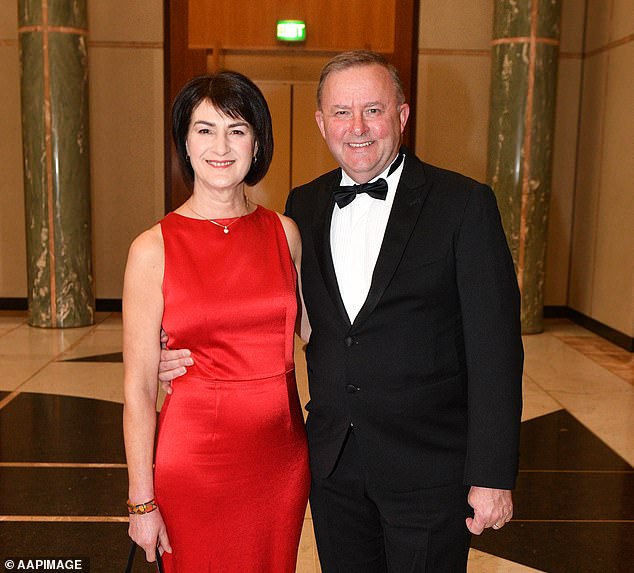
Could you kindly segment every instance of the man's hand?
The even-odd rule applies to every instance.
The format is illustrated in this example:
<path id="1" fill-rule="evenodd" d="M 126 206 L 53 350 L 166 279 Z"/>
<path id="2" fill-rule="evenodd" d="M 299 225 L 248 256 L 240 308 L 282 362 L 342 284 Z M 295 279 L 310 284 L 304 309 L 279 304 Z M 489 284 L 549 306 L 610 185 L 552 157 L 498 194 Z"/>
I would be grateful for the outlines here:
<path id="1" fill-rule="evenodd" d="M 195 364 L 191 356 L 191 352 L 187 349 L 179 349 L 171 350 L 161 349 L 158 377 L 164 391 L 168 394 L 172 394 L 172 380 L 185 374 L 187 370 L 186 367 Z"/>
<path id="2" fill-rule="evenodd" d="M 465 519 L 467 527 L 472 534 L 480 535 L 484 529 L 490 527 L 497 530 L 504 526 L 507 522 L 511 520 L 513 513 L 513 506 L 511 490 L 506 490 L 472 486 L 468 495 L 468 503 L 474 510 L 474 518 L 469 517 Z"/>

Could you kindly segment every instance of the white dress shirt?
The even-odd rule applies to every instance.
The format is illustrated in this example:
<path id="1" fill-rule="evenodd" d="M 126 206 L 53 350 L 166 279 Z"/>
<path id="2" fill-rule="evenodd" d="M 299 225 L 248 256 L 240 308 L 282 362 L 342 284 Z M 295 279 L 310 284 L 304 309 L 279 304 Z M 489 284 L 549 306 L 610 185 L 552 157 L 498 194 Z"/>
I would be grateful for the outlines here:
<path id="1" fill-rule="evenodd" d="M 371 182 L 383 177 L 388 183 L 387 195 L 385 200 L 374 199 L 365 193 L 359 195 L 347 206 L 341 209 L 335 204 L 331 220 L 330 239 L 333 262 L 340 293 L 349 318 L 352 324 L 366 299 L 370 288 L 372 277 L 384 236 L 404 162 L 403 160 L 396 170 L 388 177 L 389 166 Z M 355 185 L 354 181 L 342 170 L 341 185 Z"/>

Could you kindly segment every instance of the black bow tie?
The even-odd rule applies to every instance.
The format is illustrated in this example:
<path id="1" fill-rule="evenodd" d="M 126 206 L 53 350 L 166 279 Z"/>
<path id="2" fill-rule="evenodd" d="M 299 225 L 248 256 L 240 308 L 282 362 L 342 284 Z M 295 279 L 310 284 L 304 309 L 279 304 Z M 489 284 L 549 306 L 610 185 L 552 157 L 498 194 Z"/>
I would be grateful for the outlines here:
<path id="1" fill-rule="evenodd" d="M 341 186 L 334 191 L 334 200 L 341 209 L 349 204 L 355 199 L 357 194 L 362 193 L 366 193 L 376 199 L 385 200 L 388 189 L 388 185 L 385 179 L 379 179 L 373 182 L 348 186 Z"/>
<path id="2" fill-rule="evenodd" d="M 382 178 L 370 183 L 357 184 L 350 186 L 341 186 L 333 192 L 335 201 L 340 209 L 345 207 L 353 201 L 358 193 L 366 193 L 376 199 L 385 200 L 387 195 L 388 187 L 387 181 Z M 392 163 L 387 175 L 389 177 L 399 167 L 403 160 L 404 156 L 402 150 Z"/>

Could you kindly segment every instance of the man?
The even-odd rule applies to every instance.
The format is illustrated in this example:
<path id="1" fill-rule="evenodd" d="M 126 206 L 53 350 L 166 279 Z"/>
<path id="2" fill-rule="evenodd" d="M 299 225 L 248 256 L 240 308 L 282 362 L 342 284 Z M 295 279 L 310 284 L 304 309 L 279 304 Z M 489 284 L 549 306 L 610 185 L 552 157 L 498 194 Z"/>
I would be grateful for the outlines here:
<path id="1" fill-rule="evenodd" d="M 297 222 L 303 241 L 302 277 L 303 295 L 312 330 L 306 352 L 310 394 L 307 425 L 312 473 L 311 509 L 323 573 L 465 572 L 470 534 L 502 527 L 512 517 L 512 490 L 517 472 L 523 354 L 520 335 L 519 296 L 513 265 L 491 189 L 470 179 L 426 164 L 400 146 L 409 111 L 396 70 L 377 53 L 357 51 L 340 54 L 323 68 L 318 89 L 316 120 L 326 143 L 341 167 L 291 191 L 286 212 Z M 371 188 L 353 186 L 378 181 Z M 182 364 L 178 361 L 163 365 L 163 369 Z"/>

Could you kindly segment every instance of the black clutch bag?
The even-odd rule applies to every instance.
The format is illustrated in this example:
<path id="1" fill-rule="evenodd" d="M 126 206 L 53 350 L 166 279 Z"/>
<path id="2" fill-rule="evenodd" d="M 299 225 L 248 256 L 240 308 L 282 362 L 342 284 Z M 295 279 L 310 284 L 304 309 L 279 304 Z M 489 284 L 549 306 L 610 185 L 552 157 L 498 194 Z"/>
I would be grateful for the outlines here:
<path id="1" fill-rule="evenodd" d="M 133 566 L 137 548 L 137 544 L 132 540 L 128 556 L 127 565 L 124 573 L 133 573 Z M 158 550 L 156 552 L 156 561 L 157 569 L 159 573 L 164 573 L 164 570 L 161 556 Z"/>

